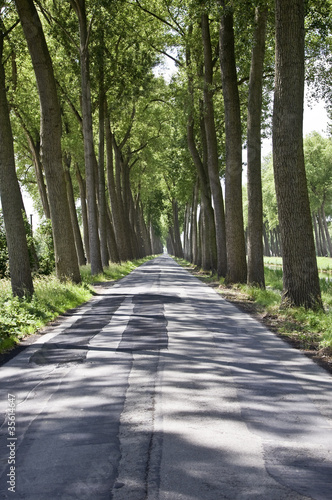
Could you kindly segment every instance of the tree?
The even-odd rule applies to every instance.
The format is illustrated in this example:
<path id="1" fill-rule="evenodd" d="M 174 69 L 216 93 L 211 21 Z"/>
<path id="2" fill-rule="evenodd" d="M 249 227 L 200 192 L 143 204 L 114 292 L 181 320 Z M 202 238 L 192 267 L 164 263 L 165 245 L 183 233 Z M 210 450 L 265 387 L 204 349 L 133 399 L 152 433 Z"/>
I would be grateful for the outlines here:
<path id="1" fill-rule="evenodd" d="M 94 146 L 91 97 L 90 82 L 89 49 L 88 47 L 91 25 L 88 27 L 86 11 L 85 0 L 69 0 L 78 17 L 80 34 L 80 44 L 79 51 L 80 55 L 81 73 L 82 109 L 84 146 L 86 182 L 87 191 L 88 213 L 89 243 L 90 251 L 91 273 L 96 274 L 101 273 L 103 269 L 101 257 L 100 244 L 98 229 L 98 219 L 96 193 L 97 182 L 96 175 L 98 169 Z"/>
<path id="2" fill-rule="evenodd" d="M 227 272 L 226 237 L 224 203 L 220 180 L 219 170 L 217 136 L 215 126 L 213 98 L 212 86 L 213 82 L 213 72 L 212 53 L 209 24 L 209 18 L 206 12 L 202 12 L 201 23 L 203 45 L 204 61 L 204 120 L 206 136 L 207 150 L 207 156 L 209 177 L 214 207 L 216 236 L 218 263 L 217 268 L 218 275 L 225 277 Z"/>
<path id="3" fill-rule="evenodd" d="M 3 28 L 2 22 L 0 19 L 0 195 L 6 232 L 9 260 L 11 283 L 13 295 L 20 297 L 27 295 L 32 295 L 34 290 L 31 273 L 28 247 L 23 216 L 24 208 L 20 189 L 16 175 L 13 139 L 10 121 L 6 90 L 5 72 L 3 64 L 3 49 L 4 37 L 8 34 Z"/>
<path id="4" fill-rule="evenodd" d="M 315 309 L 322 307 L 316 258 L 303 154 L 303 108 L 304 86 L 304 4 L 303 0 L 295 0 L 290 3 L 286 0 L 276 0 L 276 11 L 275 15 L 276 29 L 276 68 L 273 117 L 273 158 L 275 182 L 283 252 L 283 302 L 295 306 L 302 306 Z"/>
<path id="5" fill-rule="evenodd" d="M 240 104 L 238 88 L 234 44 L 233 13 L 228 1 L 220 0 L 221 8 L 220 35 L 220 65 L 221 69 L 225 116 L 226 146 L 225 204 L 226 234 L 227 260 L 227 272 L 226 281 L 233 283 L 238 282 L 243 283 L 247 280 L 247 270 L 244 235 L 242 197 L 242 137 Z"/>
<path id="6" fill-rule="evenodd" d="M 305 137 L 304 146 L 305 164 L 308 182 L 310 202 L 316 237 L 316 245 L 319 255 L 332 255 L 332 244 L 327 224 L 326 209 L 328 209 L 332 201 L 332 143 L 331 138 L 325 138 L 316 132 L 313 132 Z"/>
<path id="7" fill-rule="evenodd" d="M 200 243 L 198 246 L 198 252 L 193 252 L 194 263 L 200 266 L 205 270 L 209 270 L 218 269 L 218 259 L 216 239 L 216 230 L 214 214 L 214 210 L 212 204 L 210 182 L 208 170 L 208 159 L 206 135 L 206 131 L 204 123 L 204 106 L 201 98 L 199 99 L 198 112 L 199 132 L 195 134 L 195 98 L 194 83 L 193 64 L 190 43 L 188 43 L 186 49 L 186 65 L 188 85 L 188 95 L 189 99 L 187 117 L 187 143 L 197 174 L 198 180 L 196 194 L 194 200 L 198 205 L 198 190 L 200 193 L 200 222 L 201 234 Z M 195 207 L 194 212 L 197 218 L 197 207 Z M 191 34 L 192 30 L 190 26 L 189 33 Z M 198 235 L 196 235 L 196 240 L 198 243 Z M 221 218 L 220 223 L 223 223 Z"/>
<path id="8" fill-rule="evenodd" d="M 81 281 L 67 197 L 66 186 L 62 161 L 61 138 L 61 116 L 51 58 L 49 52 L 39 17 L 32 0 L 15 0 L 16 6 L 28 46 L 36 77 L 40 101 L 41 117 L 41 133 L 42 157 L 45 173 L 49 199 L 56 258 L 56 268 L 57 276 L 61 279 L 71 279 L 75 282 Z"/>
<path id="9" fill-rule="evenodd" d="M 254 284 L 265 287 L 264 272 L 263 247 L 263 218 L 262 195 L 261 164 L 261 125 L 262 103 L 262 90 L 265 44 L 265 34 L 268 9 L 264 8 L 256 7 L 255 18 L 255 26 L 250 74 L 249 85 L 247 132 L 247 177 L 248 199 L 248 269 L 247 278 L 248 284 Z"/>

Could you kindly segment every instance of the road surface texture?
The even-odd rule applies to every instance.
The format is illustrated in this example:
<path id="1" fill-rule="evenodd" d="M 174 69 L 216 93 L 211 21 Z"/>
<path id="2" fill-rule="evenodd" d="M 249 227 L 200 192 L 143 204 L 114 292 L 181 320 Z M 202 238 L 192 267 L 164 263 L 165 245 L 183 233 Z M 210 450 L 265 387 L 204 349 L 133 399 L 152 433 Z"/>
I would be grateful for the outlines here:
<path id="1" fill-rule="evenodd" d="M 300 353 L 294 350 L 259 323 L 224 300 L 214 291 L 181 268 L 169 257 L 165 255 L 148 262 L 114 285 L 102 285 L 92 300 L 61 321 L 31 345 L 0 368 L 1 398 L 1 429 L 0 498 L 39 500 L 70 499 L 97 500 L 109 499 L 118 500 L 294 500 L 307 499 L 326 500 L 332 498 L 332 377 Z"/>

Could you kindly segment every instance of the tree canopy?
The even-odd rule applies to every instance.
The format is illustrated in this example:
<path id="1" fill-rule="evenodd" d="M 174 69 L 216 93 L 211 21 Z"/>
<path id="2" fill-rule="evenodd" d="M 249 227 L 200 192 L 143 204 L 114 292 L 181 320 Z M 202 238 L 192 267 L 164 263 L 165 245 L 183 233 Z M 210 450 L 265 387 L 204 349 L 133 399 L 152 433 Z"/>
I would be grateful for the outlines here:
<path id="1" fill-rule="evenodd" d="M 4 42 L 2 58 L 15 152 L 16 174 L 22 188 L 30 194 L 41 216 L 51 220 L 55 250 L 55 261 L 59 277 L 78 280 L 76 265 L 90 261 L 93 273 L 100 272 L 109 261 L 125 260 L 161 251 L 165 245 L 172 254 L 185 257 L 207 270 L 216 271 L 230 281 L 246 281 L 246 248 L 258 248 L 249 256 L 248 281 L 264 286 L 261 269 L 262 252 L 272 252 L 271 232 L 279 230 L 274 188 L 269 167 L 264 165 L 261 175 L 259 145 L 262 137 L 271 133 L 275 67 L 275 37 L 278 8 L 285 9 L 281 1 L 233 2 L 222 0 L 215 2 L 144 0 L 115 1 L 69 0 L 3 0 L 0 4 L 0 13 Z M 314 97 L 324 98 L 330 105 L 331 51 L 331 20 L 329 2 L 308 1 L 303 15 L 306 79 Z M 328 251 L 328 229 L 331 202 L 329 190 L 329 145 L 315 135 L 306 140 L 305 156 L 313 226 L 319 215 Z M 262 174 L 262 189 L 256 179 L 248 189 L 249 221 L 251 232 L 243 233 L 242 166 L 241 151 L 247 141 L 251 151 L 255 140 L 259 159 L 250 169 L 255 169 L 257 180 Z M 38 55 L 49 62 L 48 73 L 57 93 L 46 92 L 51 83 L 42 84 Z M 51 115 L 47 108 L 54 110 L 58 107 L 61 124 L 61 134 L 55 146 L 55 124 L 47 129 Z M 166 80 L 157 70 L 168 58 L 176 67 Z M 31 30 L 38 17 L 41 29 L 30 42 L 27 29 Z M 49 164 L 48 155 L 51 147 L 59 160 L 56 166 Z M 261 81 L 257 97 L 259 105 L 250 105 L 257 82 Z M 264 246 L 250 241 L 262 225 L 259 240 L 264 237 Z M 28 11 L 37 13 L 30 27 L 26 28 Z M 259 64 L 254 50 L 259 40 L 262 56 Z M 248 133 L 249 124 L 257 123 L 254 137 Z M 52 181 L 55 168 L 64 172 Z M 70 237 L 64 238 L 61 231 L 64 227 Z M 263 192 L 263 207 L 257 202 Z M 36 48 L 42 36 L 45 42 Z"/>

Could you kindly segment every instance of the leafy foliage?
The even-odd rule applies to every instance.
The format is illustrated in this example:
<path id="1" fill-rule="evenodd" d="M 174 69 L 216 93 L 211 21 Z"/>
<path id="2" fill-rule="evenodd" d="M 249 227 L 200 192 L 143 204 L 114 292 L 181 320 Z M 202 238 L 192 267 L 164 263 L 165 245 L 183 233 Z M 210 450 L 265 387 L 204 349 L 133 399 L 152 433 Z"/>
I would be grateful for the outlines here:
<path id="1" fill-rule="evenodd" d="M 38 257 L 39 263 L 39 267 L 38 272 L 42 275 L 49 275 L 54 271 L 55 267 L 55 259 L 52 229 L 51 221 L 47 219 L 41 222 L 37 229 L 35 233 L 35 237 L 36 249 Z"/>
<path id="2" fill-rule="evenodd" d="M 332 142 L 331 138 L 325 138 L 315 131 L 307 136 L 304 141 L 304 148 L 306 171 L 307 175 L 309 192 L 311 199 L 311 205 L 312 209 L 317 209 L 323 204 L 332 204 Z"/>
<path id="3" fill-rule="evenodd" d="M 6 277 L 8 274 L 8 252 L 7 245 L 6 236 L 3 217 L 2 210 L 0 210 L 0 279 Z"/>

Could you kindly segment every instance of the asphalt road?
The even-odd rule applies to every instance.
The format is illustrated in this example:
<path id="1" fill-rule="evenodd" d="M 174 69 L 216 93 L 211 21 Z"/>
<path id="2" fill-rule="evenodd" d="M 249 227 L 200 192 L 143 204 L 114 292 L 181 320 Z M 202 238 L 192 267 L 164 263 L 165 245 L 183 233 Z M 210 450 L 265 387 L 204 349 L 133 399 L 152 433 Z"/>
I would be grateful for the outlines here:
<path id="1" fill-rule="evenodd" d="M 225 301 L 212 290 L 181 268 L 169 256 L 162 256 L 145 264 L 113 286 L 102 285 L 93 299 L 77 310 L 0 368 L 0 425 L 0 498 L 39 500 L 65 499 L 100 500 L 235 500 L 239 499 L 268 500 L 332 499 L 332 379 L 330 375 L 275 336 L 252 318 Z"/>

